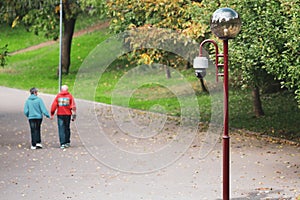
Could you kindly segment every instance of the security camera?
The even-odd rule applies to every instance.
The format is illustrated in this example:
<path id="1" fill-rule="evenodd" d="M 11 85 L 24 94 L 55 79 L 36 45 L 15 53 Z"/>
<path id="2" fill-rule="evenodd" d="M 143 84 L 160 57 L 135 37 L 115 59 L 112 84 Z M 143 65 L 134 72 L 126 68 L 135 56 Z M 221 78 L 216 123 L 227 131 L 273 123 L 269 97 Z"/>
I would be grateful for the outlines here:
<path id="1" fill-rule="evenodd" d="M 204 78 L 206 74 L 206 70 L 208 67 L 208 59 L 205 57 L 196 57 L 194 60 L 193 67 L 195 71 L 195 75 L 199 78 Z"/>

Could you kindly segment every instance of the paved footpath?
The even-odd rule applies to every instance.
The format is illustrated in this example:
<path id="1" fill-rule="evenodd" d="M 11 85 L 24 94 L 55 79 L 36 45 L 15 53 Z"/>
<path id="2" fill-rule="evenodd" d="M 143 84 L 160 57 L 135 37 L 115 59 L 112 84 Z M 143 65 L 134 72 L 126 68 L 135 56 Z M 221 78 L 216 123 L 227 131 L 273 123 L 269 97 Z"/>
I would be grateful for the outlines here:
<path id="1" fill-rule="evenodd" d="M 168 161 L 175 151 L 170 151 L 170 156 L 158 155 L 143 160 L 141 150 L 148 152 L 154 151 L 157 147 L 161 147 L 162 152 L 167 151 L 168 146 L 173 139 L 171 132 L 177 128 L 169 124 L 164 136 L 149 137 L 152 143 L 141 143 L 136 139 L 132 140 L 125 134 L 121 134 L 113 124 L 114 121 L 109 114 L 109 107 L 99 104 L 95 105 L 88 102 L 77 100 L 79 112 L 77 122 L 72 123 L 72 147 L 64 150 L 59 149 L 56 119 L 52 120 L 44 119 L 42 126 L 42 137 L 44 148 L 37 150 L 30 150 L 30 144 L 29 125 L 23 113 L 23 105 L 30 92 L 0 87 L 0 200 L 26 200 L 50 199 L 62 200 L 66 199 L 75 200 L 187 200 L 222 199 L 221 148 L 220 141 L 214 146 L 206 157 L 200 157 L 202 139 L 197 136 L 181 156 L 173 161 Z M 231 199 L 237 200 L 256 199 L 267 199 L 271 200 L 288 199 L 295 200 L 300 194 L 300 148 L 295 146 L 271 143 L 252 136 L 231 133 Z M 85 115 L 92 107 L 97 111 L 93 114 L 102 128 L 97 131 L 92 119 L 88 119 Z M 117 145 L 128 154 L 116 153 L 105 144 L 100 142 L 111 140 L 110 144 Z M 45 94 L 39 94 L 49 109 L 54 96 Z M 142 159 L 133 160 L 130 156 L 132 151 L 138 151 L 134 155 Z"/>

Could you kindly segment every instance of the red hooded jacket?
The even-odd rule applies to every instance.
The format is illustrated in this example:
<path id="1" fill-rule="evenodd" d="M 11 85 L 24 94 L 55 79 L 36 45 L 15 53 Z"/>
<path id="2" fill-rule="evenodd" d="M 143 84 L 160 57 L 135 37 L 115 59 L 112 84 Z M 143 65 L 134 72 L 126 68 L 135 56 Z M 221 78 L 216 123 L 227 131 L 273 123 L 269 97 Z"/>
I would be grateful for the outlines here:
<path id="1" fill-rule="evenodd" d="M 72 115 L 72 111 L 75 112 L 76 112 L 76 107 L 74 99 L 72 95 L 67 91 L 61 91 L 56 97 L 53 102 L 51 108 L 51 116 L 53 116 L 54 115 L 56 110 L 57 110 L 57 115 Z"/>

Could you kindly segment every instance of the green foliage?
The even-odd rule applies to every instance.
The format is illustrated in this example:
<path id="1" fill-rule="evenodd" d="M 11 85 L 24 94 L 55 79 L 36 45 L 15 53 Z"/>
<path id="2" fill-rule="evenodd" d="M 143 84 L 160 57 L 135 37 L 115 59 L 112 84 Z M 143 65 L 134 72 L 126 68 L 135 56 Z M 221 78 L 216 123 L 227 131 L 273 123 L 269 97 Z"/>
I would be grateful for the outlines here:
<path id="1" fill-rule="evenodd" d="M 28 11 L 35 8 L 36 7 L 40 6 L 41 3 L 42 5 L 41 1 L 23 0 L 5 0 L 0 2 L 0 22 L 2 23 L 6 22 L 4 23 L 12 24 L 12 26 L 15 26 L 19 19 L 23 17 Z"/>
<path id="2" fill-rule="evenodd" d="M 282 80 L 282 85 L 295 90 L 296 97 L 300 106 L 300 47 L 300 12 L 299 14 L 300 6 L 300 0 L 293 1 L 281 0 L 281 4 L 284 15 L 284 28 L 285 30 L 283 34 L 285 39 L 284 47 L 285 47 L 281 57 L 282 60 L 280 64 L 284 65 L 286 70 L 284 74 L 282 74 L 283 78 L 277 73 L 278 79 Z M 271 67 L 270 71 L 276 73 L 276 69 Z"/>
<path id="3" fill-rule="evenodd" d="M 107 3 L 105 0 L 81 0 L 80 3 L 81 10 L 87 15 L 90 16 L 96 16 L 101 19 L 105 18 L 106 17 Z"/>
<path id="4" fill-rule="evenodd" d="M 59 34 L 59 29 L 60 1 L 56 0 L 47 0 L 43 1 L 37 0 L 6 0 L 0 4 L 0 22 L 4 22 L 9 24 L 14 27 L 19 23 L 25 24 L 27 28 L 35 33 L 35 34 L 44 33 L 45 37 L 53 39 L 57 39 Z M 74 0 L 62 0 L 63 13 L 63 17 L 64 21 L 72 19 L 77 19 L 79 14 L 84 13 L 87 15 L 93 16 L 97 15 L 99 19 L 104 16 L 106 5 L 104 0 L 84 0 L 80 1 Z"/>
<path id="5" fill-rule="evenodd" d="M 153 26 L 157 28 L 165 28 L 182 32 L 191 37 L 197 39 L 204 36 L 204 35 L 207 30 L 207 26 L 199 21 L 196 14 L 202 4 L 189 1 L 177 0 L 161 0 L 157 1 L 153 0 L 148 1 L 148 0 L 137 1 L 125 0 L 115 0 L 117 1 L 109 0 L 108 3 L 108 15 L 111 19 L 111 23 L 110 28 L 114 33 L 118 33 L 130 29 L 145 26 Z"/>
<path id="6" fill-rule="evenodd" d="M 59 38 L 59 23 L 60 9 L 60 5 L 58 1 L 57 3 L 45 1 L 40 5 L 30 10 L 23 16 L 22 21 L 32 31 L 36 34 L 39 34 L 41 31 L 45 33 L 45 38 L 51 38 L 55 40 Z M 63 10 L 63 20 L 66 21 L 77 18 L 77 17 L 82 11 L 79 4 L 75 1 L 71 0 L 63 0 L 62 6 Z"/>
<path id="7" fill-rule="evenodd" d="M 133 63 L 142 64 L 147 64 L 158 63 L 174 67 L 174 68 L 183 66 L 186 61 L 182 58 L 188 58 L 191 53 L 195 53 L 197 48 L 192 40 L 183 34 L 179 34 L 176 32 L 169 29 L 163 29 L 152 27 L 148 27 L 144 26 L 137 29 L 133 29 L 126 32 L 124 42 L 127 49 L 130 54 L 126 55 L 127 59 Z"/>
<path id="8" fill-rule="evenodd" d="M 242 31 L 232 43 L 232 51 L 230 52 L 231 58 L 231 65 L 235 72 L 232 77 L 236 79 L 235 81 L 241 81 L 243 86 L 251 86 L 255 85 L 260 87 L 265 83 L 267 71 L 270 67 L 279 68 L 280 64 L 277 62 L 282 52 L 283 42 L 282 37 L 283 23 L 282 14 L 280 11 L 280 3 L 275 0 L 253 0 L 251 1 L 242 1 L 236 2 L 236 8 L 240 14 L 243 22 Z M 242 77 L 238 76 L 240 73 Z"/>
<path id="9" fill-rule="evenodd" d="M 299 11 L 299 3 L 291 0 L 254 0 L 248 1 L 244 0 L 240 1 L 236 0 L 213 2 L 204 0 L 200 3 L 188 1 L 180 1 L 176 0 L 170 1 L 163 0 L 157 1 L 140 1 L 120 0 L 116 1 L 109 1 L 108 5 L 109 15 L 112 19 L 110 28 L 114 32 L 120 32 L 125 30 L 144 26 L 146 28 L 152 27 L 167 28 L 178 31 L 192 37 L 194 39 L 203 39 L 210 36 L 208 28 L 211 15 L 218 7 L 230 7 L 236 10 L 240 13 L 243 23 L 242 31 L 235 40 L 230 41 L 231 83 L 245 88 L 255 85 L 261 87 L 273 83 L 274 78 L 282 81 L 282 85 L 291 88 L 296 88 L 296 93 L 299 93 L 297 83 L 299 78 L 298 74 L 299 64 Z M 146 52 L 150 59 L 154 60 L 158 53 L 153 52 Z"/>
<path id="10" fill-rule="evenodd" d="M 169 1 L 165 0 L 153 1 L 144 0 L 140 1 L 122 0 L 108 1 L 108 15 L 110 16 L 111 20 L 110 28 L 112 32 L 117 33 L 129 30 L 128 35 L 125 39 L 126 44 L 133 52 L 126 55 L 129 60 L 136 63 L 141 64 L 141 63 L 150 64 L 154 62 L 161 63 L 170 66 L 177 67 L 180 65 L 186 65 L 186 63 L 182 61 L 182 57 L 177 55 L 173 52 L 169 52 L 162 48 L 151 49 L 151 47 L 158 47 L 175 46 L 182 49 L 176 52 L 185 52 L 190 51 L 189 54 L 195 53 L 196 48 L 190 49 L 192 40 L 188 38 L 194 39 L 203 38 L 206 32 L 207 26 L 202 26 L 194 15 L 194 11 L 198 9 L 201 4 L 197 3 L 192 3 L 191 1 L 173 0 Z M 142 34 L 142 38 L 138 36 Z M 147 46 L 150 48 L 144 48 Z"/>
<path id="11" fill-rule="evenodd" d="M 28 11 L 24 17 L 23 15 L 22 21 L 29 30 L 33 32 L 37 35 L 42 32 L 46 38 L 50 38 L 55 40 L 58 39 L 59 33 L 59 22 L 57 14 L 55 12 L 55 6 L 53 5 L 45 5 L 43 9 L 39 8 L 35 8 Z"/>
<path id="12" fill-rule="evenodd" d="M 230 7 L 236 10 L 240 15 L 243 23 L 241 33 L 234 40 L 230 40 L 229 46 L 231 82 L 236 86 L 240 86 L 246 88 L 257 86 L 261 88 L 274 83 L 274 79 L 280 81 L 282 86 L 290 89 L 295 92 L 295 95 L 300 106 L 300 75 L 300 30 L 299 26 L 300 20 L 300 16 L 299 12 L 300 6 L 300 1 L 288 0 L 241 0 L 219 1 L 219 4 L 211 3 L 211 1 L 203 0 L 202 3 L 204 11 L 201 13 L 211 13 L 219 7 Z M 209 20 L 201 22 L 208 24 Z"/>
<path id="13" fill-rule="evenodd" d="M 256 85 L 260 87 L 266 84 L 270 84 L 273 82 L 270 77 L 281 81 L 282 87 L 286 87 L 295 92 L 298 103 L 300 106 L 300 84 L 299 86 L 300 72 L 300 28 L 299 24 L 300 20 L 299 10 L 300 1 L 286 0 L 247 0 L 238 1 L 232 0 L 227 5 L 235 8 L 241 16 L 243 23 L 242 30 L 236 39 L 231 42 L 232 48 L 230 54 L 232 73 L 232 78 L 235 79 L 236 83 L 240 83 L 245 87 Z"/>

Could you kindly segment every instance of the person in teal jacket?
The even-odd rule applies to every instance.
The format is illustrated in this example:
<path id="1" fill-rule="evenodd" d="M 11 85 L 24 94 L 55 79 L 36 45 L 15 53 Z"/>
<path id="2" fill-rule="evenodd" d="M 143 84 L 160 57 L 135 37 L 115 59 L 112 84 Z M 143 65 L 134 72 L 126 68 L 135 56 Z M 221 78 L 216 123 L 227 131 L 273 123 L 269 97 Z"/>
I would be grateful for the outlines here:
<path id="1" fill-rule="evenodd" d="M 43 116 L 44 114 L 47 118 L 51 118 L 46 108 L 42 99 L 37 96 L 38 91 L 35 87 L 30 89 L 30 94 L 31 94 L 27 100 L 26 101 L 24 107 L 24 113 L 27 118 L 28 118 L 30 127 L 31 135 L 31 149 L 33 149 L 42 148 L 41 139 L 41 127 Z"/>

